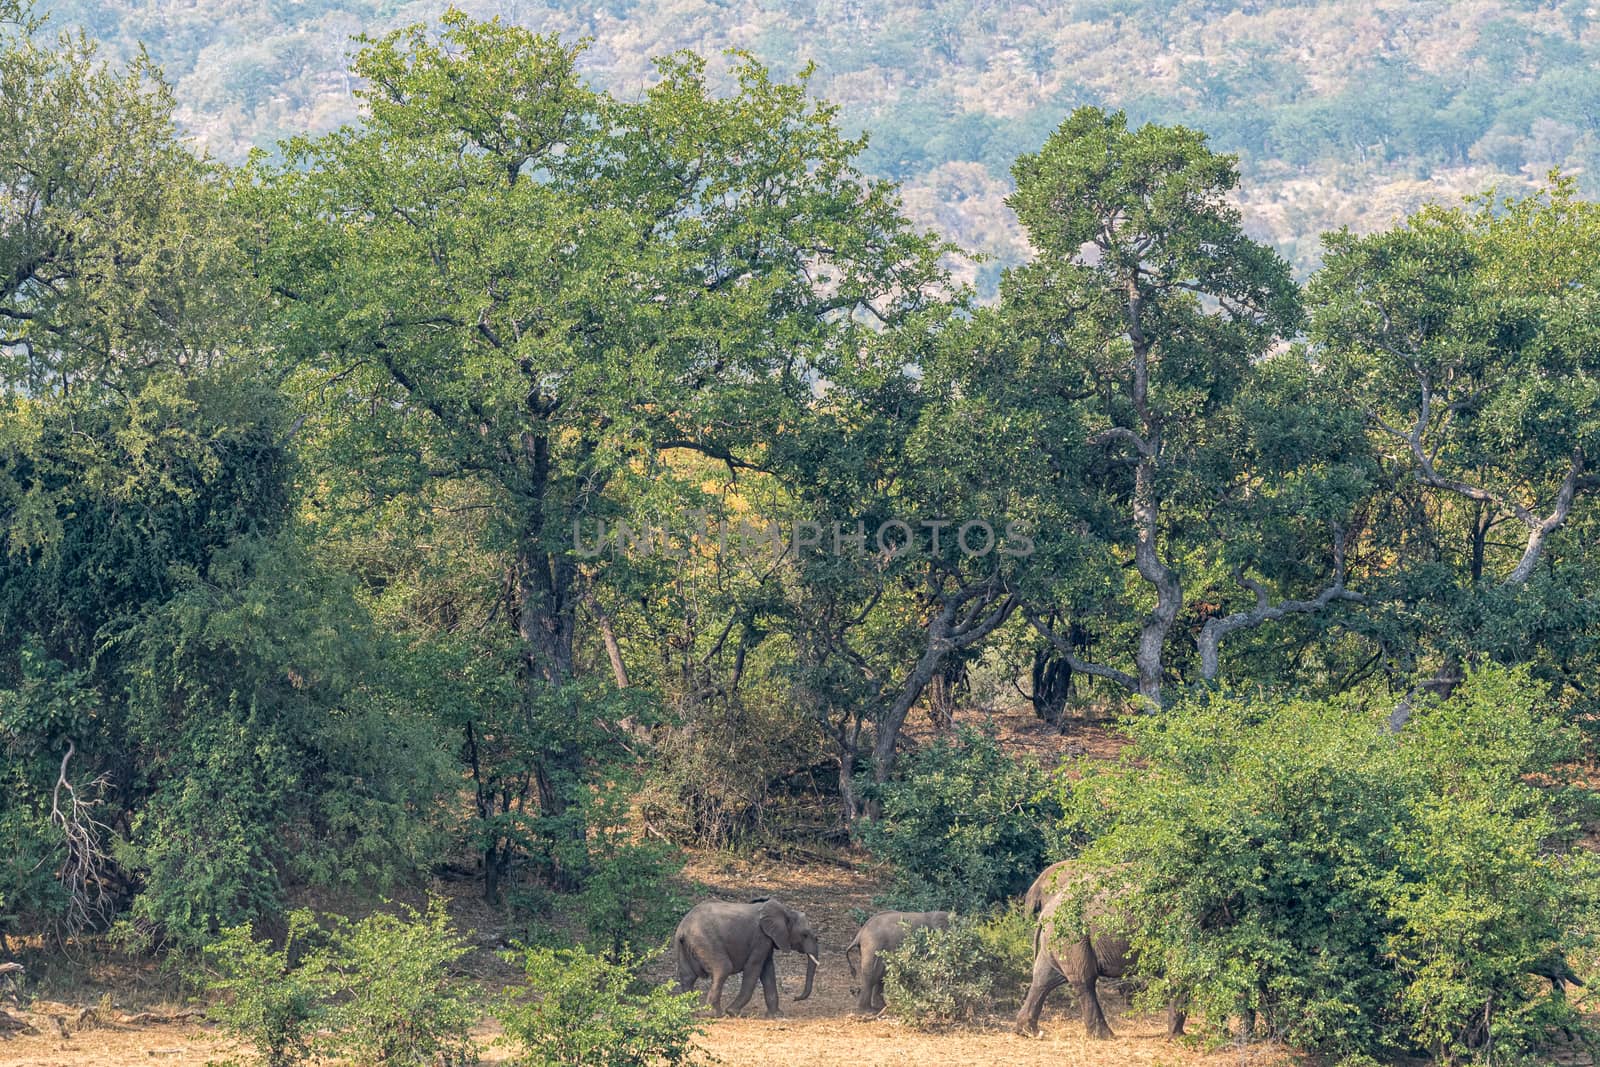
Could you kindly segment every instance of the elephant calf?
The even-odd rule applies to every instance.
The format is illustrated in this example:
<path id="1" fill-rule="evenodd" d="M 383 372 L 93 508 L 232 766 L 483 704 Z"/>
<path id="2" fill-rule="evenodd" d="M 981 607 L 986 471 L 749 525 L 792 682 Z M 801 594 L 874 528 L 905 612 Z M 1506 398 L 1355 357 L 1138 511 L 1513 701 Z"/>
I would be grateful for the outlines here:
<path id="1" fill-rule="evenodd" d="M 1061 984 L 1069 984 L 1079 1001 L 1086 1033 L 1093 1038 L 1113 1038 L 1097 997 L 1096 986 L 1100 978 L 1119 979 L 1129 972 L 1130 947 L 1126 937 L 1116 931 L 1115 908 L 1106 890 L 1093 895 L 1085 907 L 1083 925 L 1078 929 L 1057 921 L 1057 914 L 1080 876 L 1067 862 L 1054 864 L 1041 874 L 1024 898 L 1029 911 L 1038 910 L 1039 921 L 1034 934 L 1035 957 L 1030 985 L 1016 1019 L 1016 1031 L 1029 1037 L 1038 1035 L 1038 1021 L 1046 996 Z M 1182 1035 L 1186 1019 L 1178 1003 L 1169 1007 L 1168 1036 Z"/>
<path id="2" fill-rule="evenodd" d="M 803 1001 L 811 995 L 820 946 L 815 932 L 805 915 L 771 898 L 748 903 L 704 902 L 691 909 L 679 923 L 673 939 L 680 992 L 692 991 L 699 979 L 710 978 L 705 1001 L 715 1015 L 722 1015 L 721 998 L 724 983 L 734 973 L 742 974 L 740 990 L 730 1010 L 734 1015 L 742 1011 L 752 997 L 758 977 L 763 989 L 768 1018 L 778 1015 L 778 994 L 774 955 L 779 948 L 804 953 L 808 960 L 804 988 L 796 1000 Z"/>
<path id="3" fill-rule="evenodd" d="M 916 912 L 889 911 L 872 916 L 860 929 L 845 954 L 853 978 L 858 976 L 857 962 L 859 958 L 861 987 L 856 1008 L 862 1012 L 880 1012 L 885 1006 L 882 992 L 885 966 L 881 954 L 901 947 L 912 931 L 924 928 L 946 929 L 952 914 L 946 911 Z"/>

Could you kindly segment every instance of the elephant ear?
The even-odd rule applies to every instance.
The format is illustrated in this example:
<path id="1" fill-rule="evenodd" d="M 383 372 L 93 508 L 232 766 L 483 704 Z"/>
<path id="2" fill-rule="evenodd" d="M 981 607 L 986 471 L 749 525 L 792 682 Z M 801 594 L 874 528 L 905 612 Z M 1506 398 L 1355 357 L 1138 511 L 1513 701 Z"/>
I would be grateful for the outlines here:
<path id="1" fill-rule="evenodd" d="M 792 923 L 792 915 L 786 907 L 777 901 L 768 899 L 761 904 L 759 914 L 760 930 L 778 946 L 788 948 L 791 942 L 790 927 Z"/>

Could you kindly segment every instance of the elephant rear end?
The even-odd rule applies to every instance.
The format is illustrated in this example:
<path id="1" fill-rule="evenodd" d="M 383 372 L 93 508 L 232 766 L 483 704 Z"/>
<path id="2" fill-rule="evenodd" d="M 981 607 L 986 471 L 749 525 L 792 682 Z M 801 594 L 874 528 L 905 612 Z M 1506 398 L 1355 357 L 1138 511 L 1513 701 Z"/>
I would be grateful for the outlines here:
<path id="1" fill-rule="evenodd" d="M 703 964 L 695 958 L 687 942 L 685 927 L 691 917 L 686 915 L 675 930 L 672 941 L 676 967 L 679 993 L 688 992 L 694 989 L 698 980 L 707 976 Z"/>
<path id="2" fill-rule="evenodd" d="M 859 974 L 861 985 L 857 1007 L 862 1012 L 880 1012 L 885 1005 L 882 992 L 885 967 L 883 954 L 900 949 L 913 930 L 925 928 L 947 928 L 950 918 L 949 912 L 884 912 L 872 917 L 861 927 L 846 954 L 853 978 L 858 974 L 857 961 L 850 956 L 853 950 L 859 957 Z"/>

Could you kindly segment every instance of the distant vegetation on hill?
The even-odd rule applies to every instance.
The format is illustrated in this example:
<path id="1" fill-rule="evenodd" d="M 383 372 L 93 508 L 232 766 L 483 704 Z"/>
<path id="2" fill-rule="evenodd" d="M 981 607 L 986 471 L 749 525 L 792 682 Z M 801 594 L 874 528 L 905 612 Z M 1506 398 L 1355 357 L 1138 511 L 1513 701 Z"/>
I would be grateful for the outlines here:
<path id="1" fill-rule="evenodd" d="M 746 49 L 786 76 L 815 61 L 814 91 L 840 105 L 847 125 L 871 132 L 867 166 L 904 184 L 912 214 L 962 243 L 996 256 L 974 276 L 990 292 L 1001 267 L 1024 255 L 1021 231 L 1003 205 L 1012 159 L 1036 148 L 1072 107 L 1085 102 L 1124 108 L 1133 119 L 1194 125 L 1243 159 L 1246 222 L 1304 272 L 1318 260 L 1320 231 L 1345 225 L 1369 230 L 1431 199 L 1525 182 L 1557 166 L 1582 172 L 1587 190 L 1600 143 L 1600 16 L 1587 0 L 1336 0 L 1332 2 L 1181 0 L 1086 0 L 1016 4 L 992 0 L 548 0 L 459 0 L 463 9 L 572 39 L 593 38 L 583 66 L 599 85 L 626 93 L 653 80 L 651 58 L 680 49 Z M 59 25 L 80 25 L 125 57 L 143 43 L 176 86 L 182 122 L 214 153 L 230 159 L 294 133 L 324 131 L 355 116 L 347 63 L 353 36 L 433 18 L 445 0 L 398 3 L 393 0 L 52 0 Z"/>

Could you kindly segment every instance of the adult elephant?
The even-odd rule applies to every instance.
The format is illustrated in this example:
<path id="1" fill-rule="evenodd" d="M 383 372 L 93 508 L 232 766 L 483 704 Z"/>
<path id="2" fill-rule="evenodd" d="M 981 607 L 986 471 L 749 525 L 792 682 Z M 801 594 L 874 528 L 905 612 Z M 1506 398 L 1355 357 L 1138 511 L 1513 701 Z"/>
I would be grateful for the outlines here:
<path id="1" fill-rule="evenodd" d="M 1026 912 L 1031 916 L 1037 916 L 1049 898 L 1067 887 L 1071 881 L 1072 861 L 1066 860 L 1056 862 L 1047 867 L 1034 881 L 1024 895 L 1023 901 Z"/>
<path id="2" fill-rule="evenodd" d="M 704 902 L 691 909 L 678 924 L 673 941 L 676 956 L 679 990 L 688 993 L 702 977 L 711 979 L 705 998 L 714 1015 L 722 1015 L 721 994 L 726 980 L 735 973 L 742 974 L 740 990 L 730 1009 L 735 1015 L 743 1010 L 753 995 L 757 977 L 762 985 L 768 1018 L 779 1014 L 774 955 L 779 948 L 804 953 L 808 960 L 803 991 L 795 1000 L 802 1001 L 811 996 L 819 952 L 818 936 L 805 915 L 773 899 L 763 898 L 750 903 Z"/>
<path id="3" fill-rule="evenodd" d="M 1085 877 L 1068 862 L 1056 863 L 1041 874 L 1023 900 L 1031 912 L 1037 902 L 1039 919 L 1034 936 L 1035 957 L 1030 985 L 1016 1019 L 1016 1031 L 1027 1036 L 1038 1036 L 1038 1020 L 1047 995 L 1063 983 L 1070 985 L 1078 1001 L 1087 1035 L 1103 1039 L 1115 1036 L 1105 1019 L 1097 994 L 1097 984 L 1100 978 L 1118 979 L 1130 972 L 1130 944 L 1121 929 L 1113 895 L 1104 888 L 1088 897 L 1080 922 L 1068 922 L 1062 910 L 1076 884 Z M 1182 1035 L 1187 1017 L 1176 1002 L 1169 1007 L 1168 1036 Z"/>
<path id="4" fill-rule="evenodd" d="M 845 952 L 852 977 L 858 977 L 858 960 L 861 985 L 856 1008 L 862 1012 L 879 1012 L 884 1008 L 883 985 L 885 966 L 882 954 L 900 948 L 913 930 L 928 928 L 947 929 L 952 913 L 945 911 L 915 912 L 890 911 L 876 914 L 865 922 Z"/>

